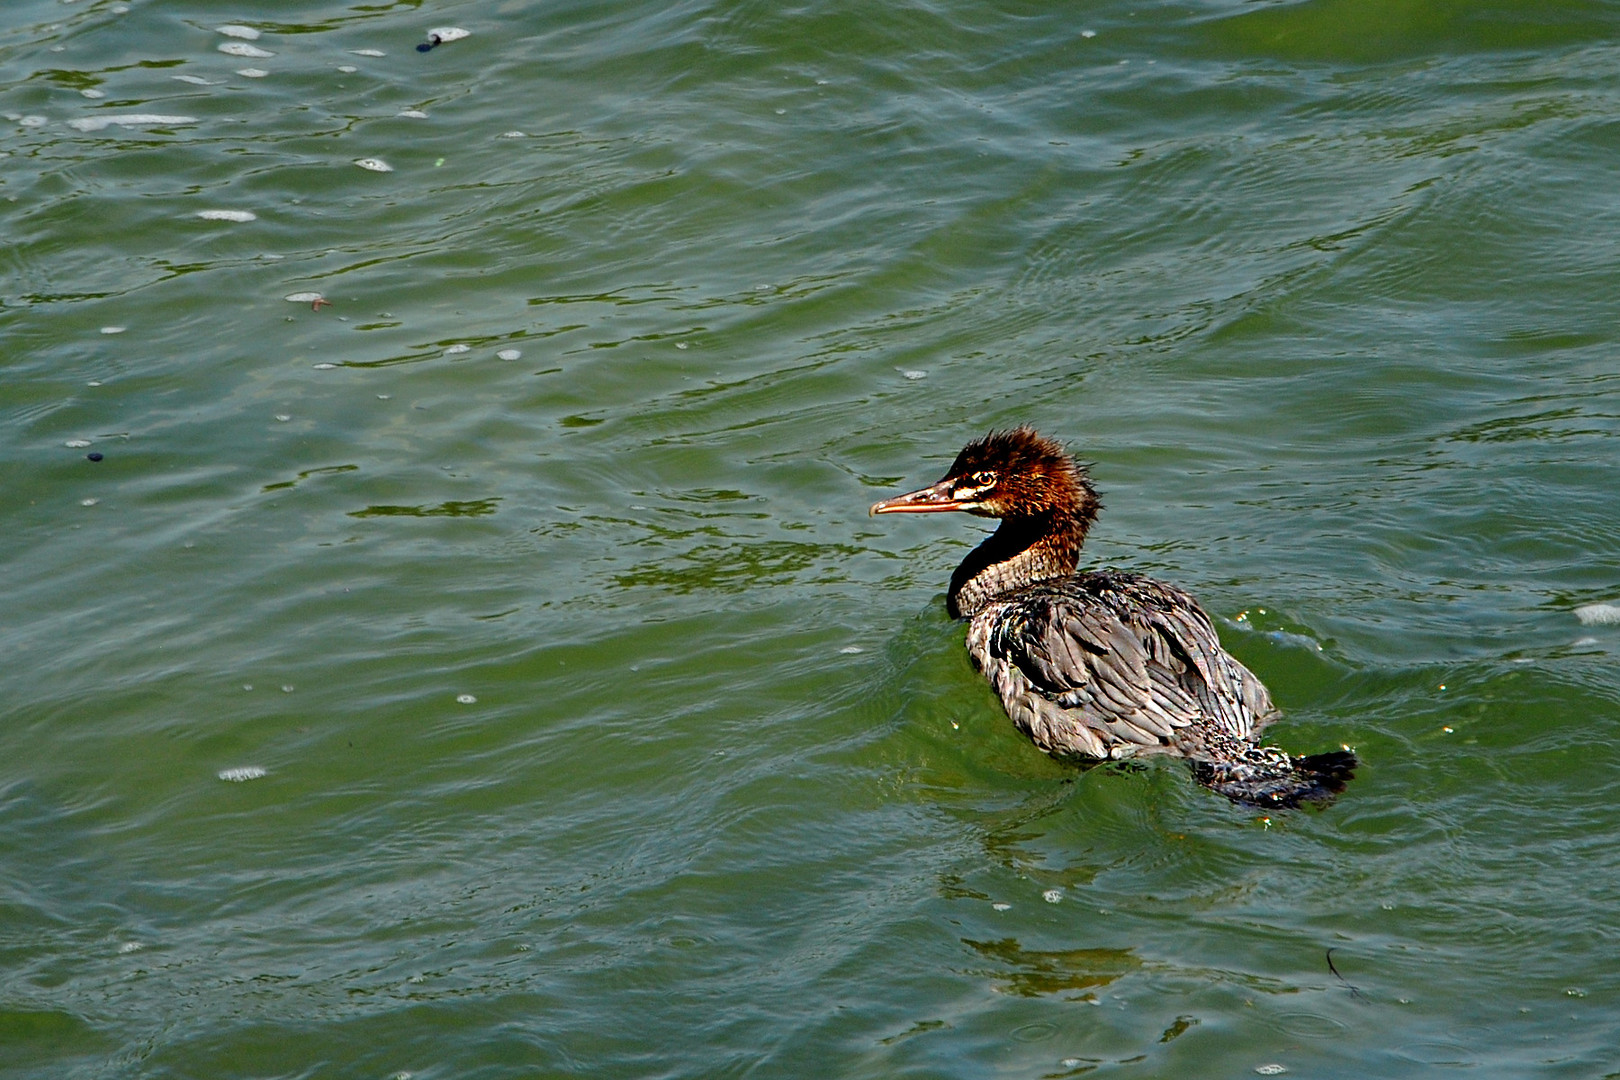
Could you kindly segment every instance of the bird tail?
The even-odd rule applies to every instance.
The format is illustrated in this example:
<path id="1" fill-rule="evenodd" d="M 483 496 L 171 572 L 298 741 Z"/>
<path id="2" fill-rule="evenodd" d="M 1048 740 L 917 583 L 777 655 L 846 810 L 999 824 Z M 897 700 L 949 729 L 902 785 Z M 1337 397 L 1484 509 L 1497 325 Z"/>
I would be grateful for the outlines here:
<path id="1" fill-rule="evenodd" d="M 1261 808 L 1292 808 L 1307 804 L 1322 806 L 1330 804 L 1352 778 L 1360 760 L 1350 748 L 1318 754 L 1294 756 L 1271 747 L 1254 747 L 1238 759 L 1217 761 L 1197 760 L 1193 762 L 1194 773 L 1199 782 L 1239 804 Z"/>

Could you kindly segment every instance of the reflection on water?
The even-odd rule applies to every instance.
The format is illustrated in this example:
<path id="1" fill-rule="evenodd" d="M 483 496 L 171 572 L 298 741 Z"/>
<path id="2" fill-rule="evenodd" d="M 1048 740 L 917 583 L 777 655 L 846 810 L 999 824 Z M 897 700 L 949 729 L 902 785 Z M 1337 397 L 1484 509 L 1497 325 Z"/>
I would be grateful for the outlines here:
<path id="1" fill-rule="evenodd" d="M 1141 961 L 1128 949 L 1033 950 L 1022 947 L 1014 937 L 990 941 L 962 940 L 982 958 L 996 963 L 998 967 L 975 970 L 971 973 L 990 977 L 1001 992 L 1024 996 L 1060 994 L 1106 986 L 1141 967 Z M 1083 1000 L 1077 996 L 1069 996 L 1068 1000 Z"/>

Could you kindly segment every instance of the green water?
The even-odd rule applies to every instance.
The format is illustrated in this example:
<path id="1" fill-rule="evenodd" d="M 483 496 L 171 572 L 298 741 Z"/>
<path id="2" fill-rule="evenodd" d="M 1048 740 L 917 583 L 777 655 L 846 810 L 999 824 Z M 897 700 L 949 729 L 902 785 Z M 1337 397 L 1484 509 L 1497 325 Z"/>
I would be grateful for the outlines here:
<path id="1" fill-rule="evenodd" d="M 1620 630 L 1597 605 L 1620 602 L 1620 6 L 1594 2 L 1008 3 L 313 3 L 6 0 L 0 40 L 0 1078 L 1202 1077 L 1620 1076 Z M 1354 745 L 1366 764 L 1336 807 L 1263 818 L 1198 788 L 1174 762 L 1076 772 L 1030 748 L 971 669 L 941 603 L 945 579 L 984 526 L 970 518 L 867 519 L 872 500 L 935 479 L 967 438 L 1027 420 L 1092 460 L 1108 508 L 1087 550 L 1194 590 L 1288 714 L 1269 738 L 1297 752 Z M 413 47 L 435 25 L 472 31 L 425 54 Z"/>

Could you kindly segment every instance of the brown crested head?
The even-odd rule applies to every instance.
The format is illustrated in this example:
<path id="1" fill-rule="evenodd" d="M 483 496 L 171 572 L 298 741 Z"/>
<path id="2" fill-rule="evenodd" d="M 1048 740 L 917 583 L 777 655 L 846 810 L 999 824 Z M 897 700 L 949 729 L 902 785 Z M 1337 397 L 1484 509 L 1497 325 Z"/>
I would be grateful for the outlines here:
<path id="1" fill-rule="evenodd" d="M 930 487 L 873 505 L 872 513 L 958 511 L 1001 519 L 1068 518 L 1089 524 L 1101 506 L 1084 470 L 1056 440 L 1042 436 L 1026 425 L 1011 430 L 994 431 L 964 447 L 942 480 Z"/>

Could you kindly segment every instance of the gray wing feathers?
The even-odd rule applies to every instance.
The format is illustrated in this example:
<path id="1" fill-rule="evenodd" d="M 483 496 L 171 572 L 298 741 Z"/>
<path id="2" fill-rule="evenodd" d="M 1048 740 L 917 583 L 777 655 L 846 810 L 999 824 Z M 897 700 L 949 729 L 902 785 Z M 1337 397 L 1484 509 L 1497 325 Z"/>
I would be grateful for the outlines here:
<path id="1" fill-rule="evenodd" d="M 999 691 L 1010 715 L 1045 749 L 1088 756 L 1125 756 L 1147 750 L 1196 753 L 1204 741 L 1196 732 L 1209 727 L 1246 741 L 1273 710 L 1265 689 L 1251 673 L 1223 651 L 1209 618 L 1185 592 L 1150 579 L 1115 574 L 1104 578 L 1079 578 L 1034 589 L 976 615 L 969 637 L 969 649 Z"/>

